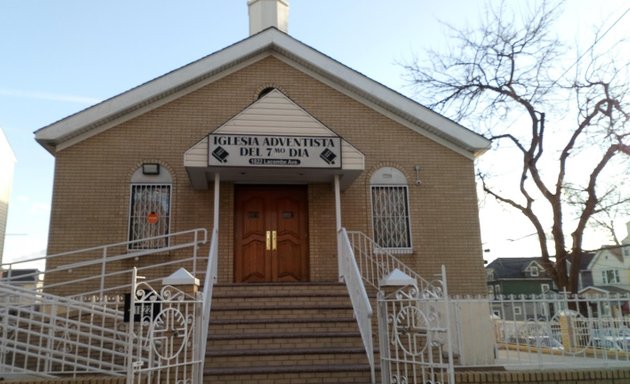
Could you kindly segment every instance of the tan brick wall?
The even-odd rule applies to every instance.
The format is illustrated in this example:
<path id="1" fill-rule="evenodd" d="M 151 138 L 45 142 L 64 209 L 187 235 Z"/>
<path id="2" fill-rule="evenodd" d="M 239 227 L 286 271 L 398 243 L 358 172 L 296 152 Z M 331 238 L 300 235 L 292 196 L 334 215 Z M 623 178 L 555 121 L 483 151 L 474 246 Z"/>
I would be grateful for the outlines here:
<path id="1" fill-rule="evenodd" d="M 528 371 L 516 372 L 512 371 L 492 372 L 459 372 L 455 374 L 455 382 L 459 384 L 577 384 L 626 384 L 630 383 L 630 369 L 604 369 L 600 370 L 540 371 Z M 124 383 L 124 378 L 103 378 L 85 377 L 87 378 L 41 380 L 13 380 L 3 381 L 4 383 L 23 384 L 118 384 Z"/>
<path id="2" fill-rule="evenodd" d="M 484 293 L 485 288 L 479 231 L 473 162 L 396 122 L 274 58 L 267 58 L 189 94 L 62 151 L 57 154 L 50 235 L 49 254 L 101 244 L 123 241 L 127 238 L 130 175 L 140 163 L 158 161 L 171 171 L 174 181 L 171 228 L 173 232 L 199 227 L 211 228 L 213 211 L 212 187 L 206 191 L 191 190 L 183 163 L 183 153 L 206 135 L 255 101 L 257 91 L 268 85 L 275 85 L 294 101 L 366 155 L 366 170 L 342 196 L 343 226 L 370 234 L 369 199 L 369 178 L 372 171 L 384 165 L 396 166 L 409 177 L 414 253 L 400 258 L 429 279 L 445 264 L 449 275 L 449 288 L 452 293 Z M 332 280 L 336 279 L 334 197 L 331 185 L 309 185 L 311 280 Z M 221 190 L 220 282 L 232 281 L 233 184 L 223 182 Z M 413 185 L 415 165 L 421 165 L 423 185 Z"/>
<path id="3" fill-rule="evenodd" d="M 514 384 L 578 384 L 626 384 L 630 383 L 630 369 L 600 369 L 584 370 L 578 369 L 566 371 L 555 370 L 551 371 L 493 372 L 463 372 L 455 374 L 455 382 L 465 384 L 505 384 L 509 383 Z"/>

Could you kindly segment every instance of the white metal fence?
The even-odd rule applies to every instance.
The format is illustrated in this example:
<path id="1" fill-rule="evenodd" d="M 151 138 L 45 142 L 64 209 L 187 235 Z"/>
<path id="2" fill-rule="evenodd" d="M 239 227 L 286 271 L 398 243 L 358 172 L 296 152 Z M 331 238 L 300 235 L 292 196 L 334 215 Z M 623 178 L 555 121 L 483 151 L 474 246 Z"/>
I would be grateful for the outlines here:
<path id="1" fill-rule="evenodd" d="M 47 260 L 63 259 L 71 262 L 48 268 L 42 283 L 29 289 L 16 286 L 13 278 L 0 279 L 0 377 L 28 376 L 49 377 L 99 373 L 114 376 L 127 376 L 127 383 L 160 381 L 177 383 L 192 383 L 195 376 L 201 377 L 201 363 L 205 352 L 192 347 L 206 348 L 200 341 L 202 321 L 201 299 L 177 293 L 174 288 L 155 290 L 150 286 L 161 286 L 165 270 L 175 270 L 183 266 L 199 276 L 199 249 L 207 240 L 207 232 L 204 228 L 166 235 L 168 247 L 151 250 L 130 251 L 130 242 L 120 243 L 49 256 Z M 153 258 L 139 269 L 126 267 L 148 256 L 162 255 L 187 248 L 190 255 L 182 257 L 168 257 L 157 263 Z M 212 284 L 216 275 L 216 230 L 209 257 L 215 257 L 208 268 L 206 284 Z M 151 311 L 151 319 L 142 315 L 134 322 L 133 311 L 136 307 L 133 301 L 143 310 Z M 137 290 L 135 274 L 139 270 L 148 277 Z M 21 263 L 30 263 L 33 259 L 1 266 L 10 271 L 19 269 Z M 72 292 L 71 298 L 57 295 L 50 292 Z M 209 315 L 209 299 L 205 311 Z M 95 267 L 102 274 L 94 274 Z M 29 277 L 20 273 L 20 278 Z"/>
<path id="2" fill-rule="evenodd" d="M 445 270 L 439 278 L 432 282 L 427 281 L 363 233 L 354 231 L 347 231 L 348 241 L 343 236 L 347 233 L 343 229 L 340 234 L 341 254 L 354 254 L 356 261 L 356 267 L 360 272 L 362 280 L 377 290 L 378 324 L 379 346 L 382 383 L 437 383 L 454 382 L 454 373 L 452 341 L 452 331 Z M 360 287 L 365 291 L 362 282 Z"/>
<path id="3" fill-rule="evenodd" d="M 49 377 L 60 374 L 73 375 L 89 372 L 120 376 L 125 374 L 127 342 L 127 333 L 119 327 L 123 324 L 123 301 L 121 297 L 94 298 L 94 300 L 86 301 L 59 297 L 13 286 L 0 282 L 0 295 L 4 298 L 0 303 L 0 361 L 2 377 L 7 378 L 27 373 L 32 376 Z M 17 296 L 23 304 L 14 306 L 4 299 Z"/>
<path id="4" fill-rule="evenodd" d="M 185 384 L 198 383 L 203 355 L 197 348 L 201 347 L 199 338 L 202 333 L 202 298 L 196 294 L 192 295 L 171 286 L 164 286 L 158 291 L 135 278 L 134 290 L 130 296 L 127 320 L 127 334 L 129 345 L 127 349 L 127 383 L 164 383 Z"/>
<path id="5" fill-rule="evenodd" d="M 414 383 L 423 384 L 454 383 L 454 369 L 451 330 L 450 308 L 447 294 L 442 297 L 427 296 L 414 285 L 395 287 L 383 287 L 378 293 L 378 311 L 379 347 L 381 358 L 381 383 Z M 446 284 L 442 288 L 446 294 Z M 445 275 L 443 271 L 443 280 L 445 284 Z"/>
<path id="6" fill-rule="evenodd" d="M 579 367 L 601 367 L 628 366 L 630 362 L 630 318 L 628 314 L 629 296 L 585 296 L 566 294 L 546 294 L 531 296 L 500 296 L 488 298 L 452 298 L 451 303 L 457 328 L 457 337 L 454 347 L 462 366 L 503 366 L 511 369 Z M 474 338 L 484 338 L 486 346 L 488 339 L 492 340 L 492 348 L 479 348 L 481 341 Z M 474 335 L 470 330 L 471 326 L 475 330 Z M 470 311 L 476 311 L 474 317 Z"/>

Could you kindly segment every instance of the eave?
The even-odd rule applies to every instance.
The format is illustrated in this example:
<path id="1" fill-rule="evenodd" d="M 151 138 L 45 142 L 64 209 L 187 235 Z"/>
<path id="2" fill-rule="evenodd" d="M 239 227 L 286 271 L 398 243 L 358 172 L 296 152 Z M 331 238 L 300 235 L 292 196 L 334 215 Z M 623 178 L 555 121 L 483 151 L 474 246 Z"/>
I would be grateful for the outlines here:
<path id="1" fill-rule="evenodd" d="M 202 86 L 234 71 L 242 66 L 272 55 L 314 76 L 359 101 L 382 112 L 420 134 L 427 136 L 469 158 L 474 158 L 490 148 L 490 141 L 478 134 L 427 108 L 383 85 L 344 65 L 274 28 L 270 28 L 203 58 L 42 128 L 35 132 L 36 141 L 53 154 L 116 125 Z"/>

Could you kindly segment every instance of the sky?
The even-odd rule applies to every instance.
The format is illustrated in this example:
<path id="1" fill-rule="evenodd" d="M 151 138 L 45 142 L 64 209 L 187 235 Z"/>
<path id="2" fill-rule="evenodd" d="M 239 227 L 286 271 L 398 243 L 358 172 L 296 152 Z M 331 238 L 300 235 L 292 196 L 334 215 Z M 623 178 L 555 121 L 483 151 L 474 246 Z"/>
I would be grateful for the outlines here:
<path id="1" fill-rule="evenodd" d="M 5 262 L 43 255 L 46 248 L 55 158 L 35 142 L 33 131 L 248 37 L 248 22 L 246 0 L 90 0 L 1 0 L 0 5 L 0 127 L 5 133 L 17 159 L 10 202 L 4 257 Z M 401 93 L 413 98 L 412 88 L 407 84 L 400 64 L 422 54 L 427 48 L 441 48 L 449 43 L 443 22 L 455 26 L 476 25 L 486 0 L 290 0 L 289 34 L 332 58 Z M 486 202 L 480 213 L 483 246 L 491 251 L 483 255 L 487 259 L 512 256 L 537 256 L 538 252 L 528 224 L 515 218 L 516 214 Z M 628 0 L 570 0 L 566 6 L 557 32 L 569 41 L 592 38 L 593 25 L 610 23 L 630 6 Z M 629 16 L 605 38 L 612 40 L 627 34 Z M 507 1 L 508 6 L 524 6 L 529 1 Z M 593 247 L 606 239 L 595 237 L 591 242 Z M 625 227 L 621 221 L 621 237 L 625 237 Z"/>

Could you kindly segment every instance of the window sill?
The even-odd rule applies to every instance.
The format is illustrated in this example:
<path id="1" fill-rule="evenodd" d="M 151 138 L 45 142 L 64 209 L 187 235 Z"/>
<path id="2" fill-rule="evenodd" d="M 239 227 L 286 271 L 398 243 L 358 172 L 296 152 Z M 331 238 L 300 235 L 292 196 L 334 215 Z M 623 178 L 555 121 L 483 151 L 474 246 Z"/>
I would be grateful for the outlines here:
<path id="1" fill-rule="evenodd" d="M 414 252 L 412 248 L 378 248 L 373 250 L 374 254 L 379 254 L 388 253 L 394 255 L 400 255 L 404 256 L 413 255 Z"/>

